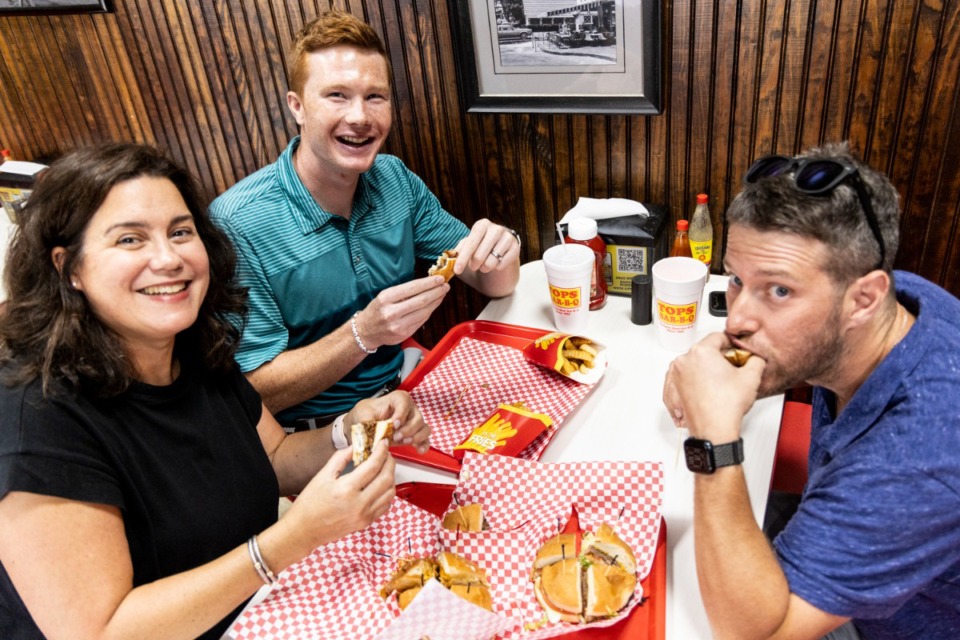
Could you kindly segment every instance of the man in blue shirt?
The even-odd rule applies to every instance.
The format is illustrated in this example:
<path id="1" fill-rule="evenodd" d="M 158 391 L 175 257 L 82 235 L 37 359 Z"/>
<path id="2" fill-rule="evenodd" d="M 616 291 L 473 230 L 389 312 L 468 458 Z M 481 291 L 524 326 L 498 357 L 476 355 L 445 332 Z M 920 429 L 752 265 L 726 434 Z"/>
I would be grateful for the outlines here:
<path id="1" fill-rule="evenodd" d="M 750 168 L 744 188 L 728 209 L 729 238 L 724 263 L 729 274 L 727 331 L 709 336 L 672 364 L 664 385 L 664 401 L 676 424 L 688 427 L 692 438 L 685 443 L 689 467 L 696 472 L 694 528 L 700 589 L 716 638 L 816 638 L 841 630 L 868 639 L 953 639 L 960 633 L 960 455 L 960 300 L 914 274 L 890 270 L 899 242 L 899 195 L 887 179 L 851 157 L 845 145 L 830 145 L 795 158 L 765 156 Z M 771 546 L 753 518 L 742 471 L 741 420 L 758 396 L 778 393 L 803 382 L 815 386 L 808 477 L 798 510 Z M 734 368 L 721 354 L 733 346 L 754 354 L 741 369 Z"/>
<path id="2" fill-rule="evenodd" d="M 289 108 L 302 130 L 275 162 L 239 182 L 211 204 L 211 215 L 232 238 L 238 251 L 238 278 L 249 290 L 250 309 L 237 358 L 241 367 L 278 419 L 289 427 L 319 426 L 359 401 L 396 384 L 403 357 L 399 344 L 425 323 L 450 289 L 441 275 L 414 279 L 415 258 L 434 260 L 446 249 L 459 252 L 454 274 L 485 295 L 497 297 L 512 293 L 519 276 L 520 241 L 516 233 L 484 218 L 469 228 L 446 211 L 426 186 L 395 157 L 379 154 L 392 125 L 391 76 L 389 61 L 380 38 L 370 26 L 348 13 L 332 10 L 306 25 L 297 36 L 291 54 Z"/>

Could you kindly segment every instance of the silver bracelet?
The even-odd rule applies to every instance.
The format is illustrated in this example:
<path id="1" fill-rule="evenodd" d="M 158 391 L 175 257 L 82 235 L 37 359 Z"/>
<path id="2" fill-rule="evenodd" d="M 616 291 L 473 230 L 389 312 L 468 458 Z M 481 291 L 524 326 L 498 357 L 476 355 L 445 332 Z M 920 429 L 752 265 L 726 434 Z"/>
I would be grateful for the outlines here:
<path id="1" fill-rule="evenodd" d="M 335 449 L 339 450 L 347 448 L 350 446 L 350 442 L 346 438 L 344 430 L 344 421 L 347 415 L 348 414 L 341 414 L 334 421 L 332 429 L 332 438 Z"/>
<path id="2" fill-rule="evenodd" d="M 356 324 L 356 318 L 362 311 L 357 311 L 351 319 L 351 325 L 352 333 L 356 343 L 360 349 L 362 351 L 367 354 L 373 354 L 377 352 L 377 349 L 370 350 L 365 346 L 360 337 L 358 331 Z"/>
<path id="3" fill-rule="evenodd" d="M 257 539 L 257 535 L 253 535 L 248 541 L 248 551 L 255 569 L 260 577 L 266 585 L 270 586 L 274 585 L 277 579 L 274 573 L 268 568 L 263 559 L 260 550 Z"/>

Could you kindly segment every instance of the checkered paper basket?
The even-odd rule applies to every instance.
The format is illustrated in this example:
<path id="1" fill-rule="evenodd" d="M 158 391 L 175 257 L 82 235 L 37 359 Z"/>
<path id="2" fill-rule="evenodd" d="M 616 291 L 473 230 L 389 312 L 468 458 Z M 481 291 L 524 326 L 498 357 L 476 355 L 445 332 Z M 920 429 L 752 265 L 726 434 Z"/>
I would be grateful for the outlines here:
<path id="1" fill-rule="evenodd" d="M 538 459 L 566 417 L 586 396 L 596 384 L 582 384 L 526 360 L 520 349 L 466 337 L 411 391 L 411 396 L 422 412 L 425 422 L 431 426 L 431 446 L 448 455 L 494 412 L 500 403 L 522 402 L 531 411 L 548 415 L 554 422 L 517 456 L 525 459 Z"/>
<path id="2" fill-rule="evenodd" d="M 622 462 L 543 463 L 499 456 L 467 453 L 452 505 L 480 502 L 492 529 L 477 534 L 442 531 L 438 517 L 402 500 L 396 500 L 389 512 L 366 529 L 321 547 L 305 559 L 281 573 L 277 586 L 263 602 L 248 609 L 230 629 L 236 640 L 330 638 L 420 638 L 425 634 L 433 640 L 499 637 L 505 640 L 540 640 L 583 628 L 563 623 L 545 624 L 530 581 L 531 564 L 540 545 L 564 526 L 575 509 L 582 531 L 592 530 L 605 522 L 611 524 L 636 553 L 639 580 L 645 577 L 652 567 L 661 519 L 662 469 L 658 462 Z M 377 591 L 391 576 L 398 558 L 409 556 L 433 556 L 443 548 L 462 554 L 484 569 L 491 586 L 495 616 L 463 615 L 461 603 L 424 592 L 415 599 L 420 613 L 410 608 L 402 616 L 393 598 L 383 602 Z M 598 627 L 616 623 L 642 602 L 640 582 L 628 608 L 612 619 L 590 623 Z M 407 613 L 422 615 L 422 624 Z"/>

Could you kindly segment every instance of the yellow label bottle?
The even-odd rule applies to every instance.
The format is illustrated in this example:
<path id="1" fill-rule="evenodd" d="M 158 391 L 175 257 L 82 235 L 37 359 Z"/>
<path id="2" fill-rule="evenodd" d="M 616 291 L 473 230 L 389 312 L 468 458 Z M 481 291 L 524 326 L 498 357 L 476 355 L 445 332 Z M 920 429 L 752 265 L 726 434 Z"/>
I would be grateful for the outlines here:
<path id="1" fill-rule="evenodd" d="M 712 222 L 708 206 L 708 194 L 698 194 L 696 208 L 690 222 L 688 236 L 692 256 L 706 264 L 709 270 L 712 260 L 713 234 Z"/>

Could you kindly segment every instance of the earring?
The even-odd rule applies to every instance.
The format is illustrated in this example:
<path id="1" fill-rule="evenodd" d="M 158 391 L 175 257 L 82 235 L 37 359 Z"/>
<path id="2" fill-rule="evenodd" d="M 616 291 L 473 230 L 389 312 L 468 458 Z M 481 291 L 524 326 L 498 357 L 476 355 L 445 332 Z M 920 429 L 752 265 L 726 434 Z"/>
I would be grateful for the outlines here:
<path id="1" fill-rule="evenodd" d="M 75 289 L 76 289 L 78 285 L 76 280 L 71 280 L 71 287 Z"/>

